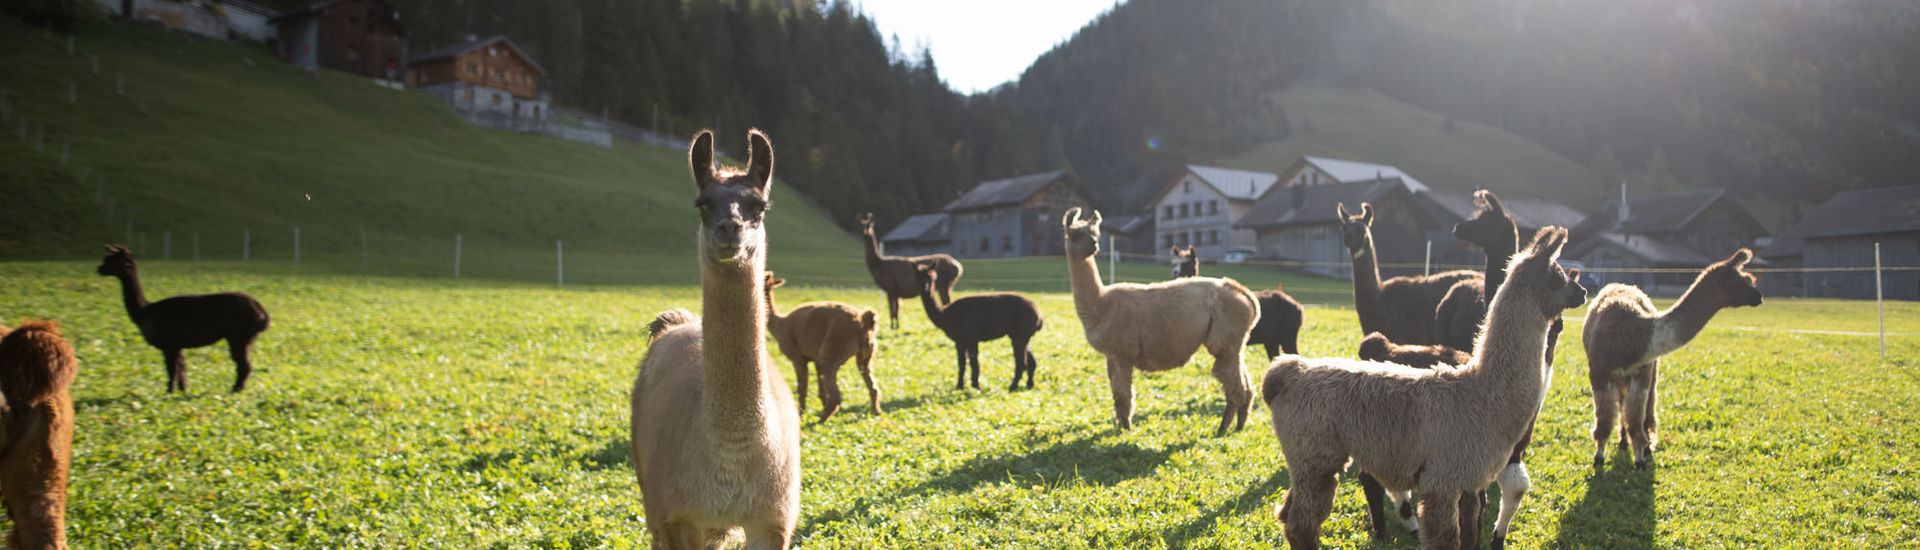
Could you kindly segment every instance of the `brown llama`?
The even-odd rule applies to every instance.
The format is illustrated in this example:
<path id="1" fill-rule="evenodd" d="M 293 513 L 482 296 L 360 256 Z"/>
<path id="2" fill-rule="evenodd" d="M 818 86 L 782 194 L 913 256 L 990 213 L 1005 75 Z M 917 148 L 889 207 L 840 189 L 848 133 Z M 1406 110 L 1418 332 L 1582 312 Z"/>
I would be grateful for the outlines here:
<path id="1" fill-rule="evenodd" d="M 249 357 L 251 345 L 259 335 L 271 326 L 271 317 L 259 302 L 243 292 L 176 296 L 150 303 L 145 298 L 131 251 L 121 245 L 105 245 L 109 253 L 95 271 L 100 275 L 116 277 L 121 283 L 124 303 L 130 317 L 147 343 L 162 352 L 167 372 L 169 393 L 188 389 L 183 349 L 207 346 L 224 339 L 236 368 L 236 378 L 231 391 L 242 392 L 252 369 Z"/>
<path id="2" fill-rule="evenodd" d="M 1471 354 L 1445 345 L 1404 345 L 1393 343 L 1380 333 L 1374 332 L 1363 339 L 1358 348 L 1358 358 L 1365 361 L 1393 363 L 1421 369 L 1448 369 L 1466 364 L 1471 359 Z"/>
<path id="3" fill-rule="evenodd" d="M 1449 271 L 1425 276 L 1398 276 L 1381 282 L 1374 244 L 1370 229 L 1374 216 L 1371 204 L 1362 203 L 1360 216 L 1350 215 L 1343 204 L 1337 206 L 1343 239 L 1351 257 L 1355 308 L 1363 334 L 1381 332 L 1391 341 L 1402 344 L 1433 344 L 1434 313 L 1442 298 L 1454 284 L 1464 280 L 1481 278 L 1481 274 L 1468 270 Z"/>
<path id="4" fill-rule="evenodd" d="M 1282 353 L 1298 354 L 1298 334 L 1304 324 L 1304 313 L 1301 305 L 1281 289 L 1255 291 L 1256 298 L 1260 305 L 1261 316 L 1249 334 L 1248 345 L 1262 345 L 1270 361 Z M 1190 245 L 1184 249 L 1177 247 L 1170 249 L 1174 257 L 1174 278 L 1199 277 L 1198 260 Z"/>
<path id="5" fill-rule="evenodd" d="M 921 291 L 915 280 L 915 265 L 933 265 L 938 271 L 940 284 L 937 288 L 942 303 L 952 303 L 951 291 L 963 273 L 963 265 L 948 254 L 937 254 L 908 257 L 882 255 L 875 232 L 873 214 L 869 212 L 856 217 L 866 241 L 865 261 L 871 276 L 878 287 L 887 295 L 891 328 L 899 329 L 898 313 L 900 300 L 915 298 Z"/>
<path id="6" fill-rule="evenodd" d="M 1240 357 L 1251 330 L 1261 317 L 1260 304 L 1252 292 L 1232 279 L 1195 277 L 1150 284 L 1102 283 L 1094 259 L 1099 249 L 1101 215 L 1095 210 L 1090 219 L 1080 220 L 1081 208 L 1068 210 L 1062 223 L 1074 305 L 1089 345 L 1105 356 L 1117 425 L 1121 430 L 1131 429 L 1133 409 L 1132 380 L 1134 369 L 1150 372 L 1165 371 L 1185 365 L 1198 348 L 1204 348 L 1216 359 L 1211 373 L 1221 382 L 1227 404 L 1215 435 L 1242 428 L 1252 406 L 1252 392 Z"/>
<path id="7" fill-rule="evenodd" d="M 6 543 L 9 548 L 67 549 L 64 533 L 64 517 L 75 415 L 68 389 L 78 369 L 75 354 L 53 321 L 28 321 L 10 332 L 0 326 L 0 395 L 6 399 L 0 406 L 0 489 L 13 528 Z"/>
<path id="8" fill-rule="evenodd" d="M 631 405 L 632 454 L 653 549 L 716 548 L 736 529 L 744 531 L 747 549 L 784 549 L 790 545 L 800 507 L 799 415 L 792 395 L 768 351 L 763 337 L 767 320 L 764 285 L 767 238 L 765 222 L 774 155 L 769 140 L 758 129 L 748 131 L 749 149 L 747 169 L 714 168 L 713 133 L 703 130 L 691 142 L 689 162 L 698 193 L 699 228 L 696 247 L 702 284 L 702 316 L 676 309 L 660 314 L 650 326 L 651 340 L 633 387 Z"/>
<path id="9" fill-rule="evenodd" d="M 1650 439 L 1657 427 L 1656 408 L 1659 359 L 1689 343 L 1721 308 L 1762 305 L 1763 297 L 1754 277 L 1742 269 L 1753 258 L 1750 249 L 1742 248 L 1730 257 L 1705 268 L 1689 288 L 1667 311 L 1656 310 L 1646 293 L 1631 285 L 1609 284 L 1601 290 L 1588 309 L 1583 335 L 1596 414 L 1592 434 L 1596 444 L 1594 467 L 1599 470 L 1605 463 L 1605 449 L 1617 418 L 1622 423 L 1622 448 L 1630 445 L 1635 466 L 1643 469 L 1650 465 L 1655 443 Z"/>
<path id="10" fill-rule="evenodd" d="M 798 410 L 803 416 L 806 409 L 809 363 L 817 366 L 819 393 L 823 407 L 819 416 L 820 421 L 827 421 L 839 410 L 842 400 L 837 378 L 840 368 L 850 359 L 855 361 L 868 391 L 871 412 L 881 415 L 880 392 L 870 364 L 876 345 L 877 314 L 871 308 L 858 308 L 839 302 L 810 302 L 801 304 L 782 316 L 775 305 L 773 289 L 784 285 L 786 281 L 766 272 L 765 292 L 768 315 L 768 331 L 795 369 Z"/>
<path id="11" fill-rule="evenodd" d="M 920 265 L 916 271 L 916 280 L 923 290 L 920 297 L 927 316 L 955 345 L 958 369 L 955 389 L 965 389 L 967 381 L 967 366 L 972 365 L 972 388 L 980 389 L 979 343 L 1005 337 L 1009 338 L 1015 363 L 1014 375 L 1008 391 L 1017 391 L 1023 373 L 1029 389 L 1033 389 L 1037 360 L 1029 348 L 1031 337 L 1044 327 L 1044 320 L 1036 305 L 1025 296 L 1008 292 L 979 294 L 963 297 L 942 307 L 932 297 L 932 290 L 938 283 L 938 269 L 931 265 Z"/>
<path id="12" fill-rule="evenodd" d="M 1543 228 L 1529 246 L 1511 259 L 1509 281 L 1498 291 L 1475 353 L 1466 364 L 1452 370 L 1422 370 L 1399 365 L 1338 358 L 1310 359 L 1287 355 L 1273 362 L 1262 383 L 1262 394 L 1271 411 L 1273 429 L 1280 442 L 1292 483 L 1279 512 L 1291 548 L 1318 548 L 1320 526 L 1330 512 L 1338 473 L 1350 464 L 1372 474 L 1388 491 L 1418 490 L 1421 541 L 1427 549 L 1476 548 L 1482 491 L 1493 482 L 1536 414 L 1549 387 L 1542 354 L 1551 317 L 1584 301 L 1586 292 L 1555 261 L 1567 241 L 1564 228 Z"/>

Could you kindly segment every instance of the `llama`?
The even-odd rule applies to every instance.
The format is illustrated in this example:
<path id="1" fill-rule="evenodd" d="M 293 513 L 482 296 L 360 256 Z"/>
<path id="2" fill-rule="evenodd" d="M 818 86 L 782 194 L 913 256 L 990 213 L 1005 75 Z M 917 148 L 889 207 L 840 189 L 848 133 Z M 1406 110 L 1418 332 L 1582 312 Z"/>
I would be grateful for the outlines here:
<path id="1" fill-rule="evenodd" d="M 921 290 L 915 280 L 915 266 L 925 264 L 935 266 L 939 271 L 939 292 L 942 303 L 952 303 L 951 290 L 965 271 L 960 262 L 946 254 L 938 254 L 910 257 L 886 256 L 881 254 L 874 228 L 873 214 L 869 211 L 856 218 L 866 239 L 865 262 L 872 278 L 876 284 L 887 296 L 889 308 L 891 328 L 899 329 L 898 313 L 900 300 L 915 298 Z"/>
<path id="2" fill-rule="evenodd" d="M 1420 370 L 1399 365 L 1336 358 L 1312 359 L 1288 356 L 1275 360 L 1263 379 L 1262 395 L 1271 410 L 1273 429 L 1282 446 L 1292 483 L 1279 512 L 1291 548 L 1318 548 L 1319 528 L 1331 509 L 1337 475 L 1349 462 L 1374 476 L 1387 490 L 1420 492 L 1420 530 L 1425 548 L 1477 547 L 1481 491 L 1493 481 L 1540 408 L 1548 387 L 1542 358 L 1550 317 L 1585 300 L 1585 291 L 1555 263 L 1566 242 L 1566 230 L 1552 226 L 1539 232 L 1527 248 L 1511 259 L 1509 280 L 1497 293 L 1474 356 L 1463 366 L 1449 370 Z"/>
<path id="3" fill-rule="evenodd" d="M 1362 334 L 1381 332 L 1391 341 L 1403 344 L 1433 344 L 1433 313 L 1448 290 L 1459 281 L 1480 278 L 1480 274 L 1465 270 L 1450 271 L 1424 276 L 1398 276 L 1381 282 L 1370 226 L 1374 218 L 1372 206 L 1363 202 L 1360 216 L 1350 215 L 1343 204 L 1337 206 L 1344 242 L 1350 253 L 1352 265 L 1355 309 L 1360 322 Z"/>
<path id="4" fill-rule="evenodd" d="M 7 543 L 8 548 L 38 548 L 65 549 L 64 517 L 75 415 L 68 389 L 78 369 L 75 354 L 58 329 L 58 324 L 50 321 L 27 321 L 10 332 L 0 326 L 0 395 L 6 398 L 0 409 L 0 488 L 12 527 Z"/>
<path id="5" fill-rule="evenodd" d="M 1230 427 L 1241 430 L 1252 407 L 1252 392 L 1240 357 L 1250 332 L 1261 317 L 1260 304 L 1252 292 L 1232 279 L 1194 277 L 1152 284 L 1102 283 L 1093 258 L 1099 249 L 1101 215 L 1095 210 L 1090 219 L 1080 219 L 1081 208 L 1068 210 L 1062 222 L 1074 305 L 1089 345 L 1105 356 L 1116 421 L 1121 430 L 1131 429 L 1133 409 L 1132 380 L 1134 369 L 1150 372 L 1170 370 L 1185 365 L 1198 347 L 1203 347 L 1216 359 L 1211 373 L 1221 382 L 1227 403 L 1215 435 L 1224 435 Z"/>
<path id="6" fill-rule="evenodd" d="M 800 508 L 799 416 L 793 398 L 767 350 L 763 337 L 768 318 L 763 286 L 767 245 L 765 219 L 774 155 L 766 135 L 750 129 L 747 169 L 714 168 L 713 133 L 703 129 L 690 146 L 689 162 L 698 193 L 699 228 L 696 245 L 702 284 L 702 316 L 678 309 L 660 313 L 649 327 L 652 342 L 642 361 L 631 394 L 632 455 L 653 547 L 672 549 L 715 547 L 735 529 L 743 530 L 748 549 L 788 548 Z"/>
<path id="7" fill-rule="evenodd" d="M 100 275 L 116 277 L 121 283 L 124 303 L 130 317 L 147 343 L 162 352 L 167 372 L 168 392 L 188 390 L 183 349 L 207 346 L 224 339 L 228 344 L 230 356 L 236 367 L 236 377 L 231 392 L 243 391 L 252 369 L 249 358 L 250 348 L 257 337 L 271 326 L 271 318 L 262 304 L 247 294 L 238 292 L 176 296 L 150 303 L 145 298 L 131 251 L 123 246 L 109 244 L 105 246 L 109 253 L 95 271 Z"/>
<path id="8" fill-rule="evenodd" d="M 1453 284 L 1435 310 L 1434 331 L 1429 343 L 1441 344 L 1470 353 L 1473 348 L 1473 341 L 1484 318 L 1488 300 L 1505 280 L 1507 262 L 1518 246 L 1517 226 L 1492 192 L 1482 189 L 1473 193 L 1478 209 L 1470 218 L 1453 226 L 1452 233 L 1456 239 L 1476 245 L 1484 252 L 1485 266 L 1482 278 L 1464 280 Z"/>
<path id="9" fill-rule="evenodd" d="M 1360 343 L 1358 350 L 1358 358 L 1365 361 L 1394 363 L 1421 369 L 1448 369 L 1466 364 L 1472 355 L 1446 345 L 1404 345 L 1393 343 L 1378 331 L 1370 334 Z"/>
<path id="10" fill-rule="evenodd" d="M 775 305 L 773 289 L 784 285 L 786 281 L 767 271 L 764 291 L 768 313 L 768 331 L 795 369 L 798 410 L 803 416 L 806 409 L 809 362 L 817 366 L 820 398 L 823 406 L 818 419 L 825 422 L 838 411 L 842 401 L 837 379 L 839 370 L 850 358 L 855 361 L 867 388 L 872 413 L 881 414 L 880 391 L 872 373 L 871 362 L 876 345 L 877 314 L 871 308 L 858 308 L 838 302 L 810 302 L 799 305 L 785 315 L 780 315 Z"/>
<path id="11" fill-rule="evenodd" d="M 1647 295 L 1637 287 L 1615 283 L 1603 288 L 1588 309 L 1583 335 L 1594 402 L 1595 419 L 1592 436 L 1596 443 L 1594 469 L 1604 467 L 1606 446 L 1617 417 L 1622 424 L 1622 447 L 1630 446 L 1636 468 L 1649 467 L 1654 449 L 1650 437 L 1656 429 L 1656 385 L 1660 358 L 1682 347 L 1695 337 L 1721 308 L 1762 305 L 1763 299 L 1753 276 L 1742 269 L 1753 258 L 1750 249 L 1742 248 L 1730 257 L 1705 268 L 1689 288 L 1667 311 L 1656 310 Z"/>
<path id="12" fill-rule="evenodd" d="M 1037 362 L 1029 347 L 1032 336 L 1043 328 L 1044 320 L 1037 307 L 1030 299 L 1015 293 L 995 293 L 967 296 L 941 307 L 932 297 L 933 290 L 938 284 L 938 268 L 932 265 L 919 265 L 916 270 L 916 279 L 922 289 L 920 297 L 928 319 L 954 342 L 957 355 L 956 389 L 965 389 L 967 380 L 967 366 L 972 365 L 972 388 L 980 390 L 979 342 L 1009 337 L 1016 369 L 1008 391 L 1017 391 L 1023 372 L 1029 389 L 1033 388 Z"/>
<path id="13" fill-rule="evenodd" d="M 1303 327 L 1303 307 L 1287 293 L 1277 289 L 1257 291 L 1255 295 L 1260 305 L 1261 315 L 1259 320 L 1250 332 L 1248 345 L 1262 345 L 1270 361 L 1283 351 L 1288 354 L 1298 354 L 1297 342 L 1299 330 Z M 1173 247 L 1170 252 L 1174 257 L 1174 278 L 1195 277 L 1199 276 L 1198 259 L 1191 246 L 1185 248 Z"/>

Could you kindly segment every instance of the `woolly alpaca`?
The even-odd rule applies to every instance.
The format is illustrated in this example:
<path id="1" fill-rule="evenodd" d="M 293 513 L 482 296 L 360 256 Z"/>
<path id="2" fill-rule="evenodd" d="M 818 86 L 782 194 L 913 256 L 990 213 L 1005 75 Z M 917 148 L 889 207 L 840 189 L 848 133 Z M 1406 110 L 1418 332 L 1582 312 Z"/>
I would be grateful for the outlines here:
<path id="1" fill-rule="evenodd" d="M 1376 477 L 1389 491 L 1419 490 L 1421 532 L 1425 548 L 1476 547 L 1481 491 L 1493 481 L 1539 409 L 1548 387 L 1542 356 L 1550 317 L 1585 300 L 1585 291 L 1554 262 L 1567 241 L 1565 229 L 1546 228 L 1510 264 L 1510 281 L 1498 291 L 1477 351 L 1465 365 L 1453 370 L 1420 370 L 1392 364 L 1333 358 L 1311 360 L 1288 355 L 1275 361 L 1263 379 L 1262 394 L 1272 413 L 1272 425 L 1288 464 L 1292 487 L 1279 511 L 1291 548 L 1318 548 L 1319 527 L 1330 511 L 1338 472 L 1351 463 Z"/>
<path id="2" fill-rule="evenodd" d="M 1374 217 L 1372 206 L 1363 202 L 1360 216 L 1349 215 L 1343 203 L 1337 207 L 1344 242 L 1349 251 L 1352 263 L 1355 308 L 1363 333 L 1381 332 L 1394 342 L 1404 344 L 1435 344 L 1433 325 L 1434 312 L 1443 297 L 1452 286 L 1461 281 L 1481 278 L 1480 274 L 1466 270 L 1449 271 L 1426 276 L 1399 276 L 1381 282 L 1370 226 Z"/>
<path id="3" fill-rule="evenodd" d="M 898 313 L 900 300 L 915 298 L 922 292 L 915 279 L 915 265 L 932 265 L 937 268 L 940 282 L 937 287 L 942 303 L 952 303 L 951 290 L 963 273 L 963 266 L 948 254 L 938 254 L 910 257 L 886 256 L 881 254 L 874 228 L 873 214 L 869 211 L 856 218 L 866 239 L 865 262 L 872 278 L 878 287 L 887 295 L 890 315 L 891 328 L 899 329 Z"/>
<path id="4" fill-rule="evenodd" d="M 1270 361 L 1282 351 L 1289 354 L 1298 354 L 1297 341 L 1299 331 L 1303 325 L 1303 307 L 1289 295 L 1279 290 L 1264 290 L 1256 292 L 1256 298 L 1260 305 L 1261 315 L 1259 320 L 1250 332 L 1248 345 L 1262 345 Z M 1170 252 L 1174 257 L 1174 278 L 1198 277 L 1198 259 L 1190 246 L 1185 248 L 1173 247 Z"/>
<path id="5" fill-rule="evenodd" d="M 257 337 L 271 326 L 271 318 L 262 305 L 249 295 L 237 292 L 176 296 L 150 303 L 145 298 L 132 253 L 123 246 L 105 245 L 109 253 L 95 271 L 100 275 L 116 277 L 121 282 L 125 307 L 146 342 L 162 352 L 167 372 L 169 393 L 188 389 L 183 350 L 210 345 L 224 339 L 236 368 L 236 378 L 231 391 L 242 392 L 252 369 L 249 357 L 251 345 Z"/>
<path id="6" fill-rule="evenodd" d="M 694 138 L 689 154 L 700 220 L 697 245 L 702 284 L 702 316 L 676 309 L 660 314 L 650 326 L 651 342 L 633 386 L 631 406 L 632 453 L 653 548 L 675 549 L 714 547 L 735 527 L 744 530 L 748 549 L 786 548 L 790 543 L 800 506 L 799 417 L 793 397 L 768 352 L 763 337 L 767 319 L 763 283 L 767 243 L 764 222 L 773 163 L 771 143 L 759 130 L 750 130 L 747 170 L 713 168 L 713 134 L 703 130 Z"/>
<path id="7" fill-rule="evenodd" d="M 842 401 L 837 379 L 840 368 L 851 358 L 855 361 L 867 388 L 872 412 L 881 415 L 879 388 L 872 374 L 871 361 L 876 345 L 877 314 L 870 308 L 858 308 L 838 302 L 810 302 L 801 304 L 785 315 L 780 315 L 775 304 L 773 289 L 784 285 L 786 281 L 766 272 L 765 293 L 768 313 L 768 331 L 795 369 L 798 410 L 803 415 L 806 409 L 809 361 L 817 366 L 819 393 L 823 407 L 818 418 L 824 422 L 838 411 Z"/>
<path id="8" fill-rule="evenodd" d="M 1657 427 L 1656 389 L 1659 358 L 1682 347 L 1695 337 L 1721 308 L 1762 305 L 1763 297 L 1753 276 L 1742 269 L 1753 258 L 1750 249 L 1741 248 L 1729 258 L 1706 267 L 1680 299 L 1665 311 L 1657 311 L 1646 294 L 1637 287 L 1615 283 L 1604 287 L 1588 309 L 1583 335 L 1595 408 L 1595 423 L 1591 434 L 1596 443 L 1594 468 L 1604 467 L 1606 445 L 1617 417 L 1622 424 L 1622 447 L 1630 445 L 1636 467 L 1645 468 L 1650 464 L 1654 448 L 1650 437 Z"/>
<path id="9" fill-rule="evenodd" d="M 1043 328 L 1044 320 L 1037 307 L 1030 299 L 1015 293 L 978 294 L 964 297 L 942 307 L 932 299 L 932 290 L 938 283 L 938 270 L 933 265 L 920 265 L 916 271 L 916 278 L 923 291 L 920 297 L 929 320 L 954 342 L 957 354 L 956 390 L 966 388 L 968 364 L 972 367 L 972 388 L 980 389 L 979 342 L 1009 337 L 1016 369 L 1008 391 L 1016 391 L 1023 372 L 1030 390 L 1038 363 L 1028 346 L 1033 335 Z"/>
<path id="10" fill-rule="evenodd" d="M 1151 372 L 1169 370 L 1185 365 L 1196 349 L 1204 347 L 1215 359 L 1212 375 L 1221 382 L 1227 403 L 1216 434 L 1243 427 L 1252 406 L 1252 393 L 1240 357 L 1251 329 L 1261 318 L 1260 304 L 1252 292 L 1231 279 L 1193 277 L 1152 284 L 1102 284 L 1093 258 L 1099 249 L 1101 215 L 1095 210 L 1090 220 L 1080 220 L 1080 208 L 1069 209 L 1062 222 L 1075 308 L 1090 346 L 1104 355 L 1119 428 L 1130 429 L 1133 410 L 1132 381 L 1134 369 Z"/>
<path id="11" fill-rule="evenodd" d="M 0 326 L 0 395 L 6 399 L 0 407 L 0 487 L 12 526 L 7 543 L 9 548 L 67 548 L 64 533 L 64 515 L 71 454 L 74 414 L 68 390 L 78 368 L 73 350 L 60 334 L 57 322 L 29 321 L 11 332 Z"/>

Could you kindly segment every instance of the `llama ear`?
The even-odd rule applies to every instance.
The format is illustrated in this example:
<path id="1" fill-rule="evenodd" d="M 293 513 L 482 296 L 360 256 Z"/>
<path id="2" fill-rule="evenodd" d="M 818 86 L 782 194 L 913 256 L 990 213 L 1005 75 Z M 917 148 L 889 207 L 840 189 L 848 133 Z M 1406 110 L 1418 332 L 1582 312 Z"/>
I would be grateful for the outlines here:
<path id="1" fill-rule="evenodd" d="M 1729 258 L 1728 263 L 1735 266 L 1743 267 L 1752 260 L 1752 253 L 1750 249 L 1746 248 L 1741 248 Z"/>
<path id="2" fill-rule="evenodd" d="M 713 165 L 714 161 L 713 135 L 710 130 L 701 130 L 694 138 L 690 146 L 689 155 L 689 163 L 694 181 L 699 188 L 703 188 L 714 183 Z"/>
<path id="3" fill-rule="evenodd" d="M 1348 210 L 1345 208 L 1344 203 L 1336 203 L 1337 207 L 1337 214 L 1340 222 L 1345 223 L 1351 216 Z"/>
<path id="4" fill-rule="evenodd" d="M 1093 210 L 1091 218 L 1087 225 L 1097 230 L 1102 221 L 1101 213 L 1097 210 Z"/>
<path id="5" fill-rule="evenodd" d="M 1175 256 L 1175 257 L 1179 256 L 1180 250 L 1179 246 L 1170 246 L 1169 251 L 1170 255 Z"/>
<path id="6" fill-rule="evenodd" d="M 866 212 L 857 216 L 855 221 L 860 224 L 867 225 L 873 222 L 873 212 Z"/>
<path id="7" fill-rule="evenodd" d="M 768 193 L 774 164 L 774 154 L 770 141 L 764 133 L 756 128 L 748 131 L 749 144 L 748 175 L 753 186 L 764 196 Z"/>
<path id="8" fill-rule="evenodd" d="M 1476 191 L 1474 195 L 1477 201 L 1482 207 L 1487 209 L 1492 212 L 1499 214 L 1504 214 L 1504 208 L 1495 194 L 1489 190 L 1485 189 L 1481 189 Z"/>
<path id="9" fill-rule="evenodd" d="M 1553 262 L 1557 260 L 1567 240 L 1567 230 L 1556 226 L 1549 226 L 1539 230 L 1525 252 L 1535 261 Z"/>
<path id="10" fill-rule="evenodd" d="M 1363 222 L 1370 226 L 1374 218 L 1373 208 L 1370 203 L 1364 202 L 1361 205 Z"/>
<path id="11" fill-rule="evenodd" d="M 1067 210 L 1062 221 L 1064 227 L 1072 227 L 1081 212 L 1081 208 L 1075 207 Z"/>

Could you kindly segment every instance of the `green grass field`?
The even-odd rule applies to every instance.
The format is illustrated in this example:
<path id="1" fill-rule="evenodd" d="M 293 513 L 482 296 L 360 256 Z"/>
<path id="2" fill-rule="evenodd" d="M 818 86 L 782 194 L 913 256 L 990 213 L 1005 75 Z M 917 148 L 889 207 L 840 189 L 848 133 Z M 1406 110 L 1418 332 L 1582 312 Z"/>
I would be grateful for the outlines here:
<path id="1" fill-rule="evenodd" d="M 256 347 L 256 372 L 246 393 L 227 394 L 233 367 L 215 347 L 189 353 L 190 393 L 166 396 L 158 353 L 143 344 L 120 306 L 116 283 L 92 274 L 92 262 L 0 263 L 0 320 L 44 315 L 60 319 L 83 364 L 72 391 L 78 417 L 69 517 L 75 547 L 488 547 L 644 547 L 644 520 L 627 452 L 627 393 L 644 349 L 644 323 L 663 308 L 698 306 L 697 286 L 575 287 L 318 273 L 283 263 L 145 263 L 148 296 L 224 290 L 249 291 L 270 307 L 276 322 Z M 982 391 L 953 391 L 952 348 L 914 305 L 904 307 L 902 330 L 883 330 L 876 366 L 887 414 L 872 417 L 850 371 L 846 410 L 830 423 L 805 422 L 803 508 L 797 543 L 805 548 L 1249 548 L 1283 544 L 1271 508 L 1289 482 L 1262 406 L 1242 433 L 1211 436 L 1223 399 L 1203 364 L 1138 378 L 1138 426 L 1128 434 L 1114 430 L 1101 360 L 1085 343 L 1066 295 L 1042 291 L 1034 296 L 1049 320 L 1034 347 L 1040 366 L 1037 391 L 1005 392 L 1012 365 L 1003 339 L 986 345 Z M 1788 299 L 1722 314 L 1693 344 L 1666 359 L 1661 400 L 1663 430 L 1657 468 L 1590 470 L 1585 370 L 1576 326 L 1569 330 L 1529 463 L 1537 483 L 1512 537 L 1518 548 L 1895 547 L 1920 539 L 1920 484 L 1911 456 L 1920 455 L 1920 303 L 1891 303 L 1889 362 L 1881 363 L 1872 337 L 1786 333 L 1784 329 L 1873 330 L 1872 303 Z M 1358 334 L 1336 284 L 1291 283 L 1311 305 L 1301 342 L 1307 355 L 1349 355 Z M 1347 479 L 1323 541 L 1337 547 L 1410 548 L 1418 541 L 1401 531 L 1379 543 L 1366 533 L 1363 500 Z M 824 298 L 880 307 L 877 292 L 796 282 L 778 296 L 784 306 Z M 968 269 L 986 279 L 1049 278 L 1064 285 L 1064 265 L 1036 260 Z"/>

